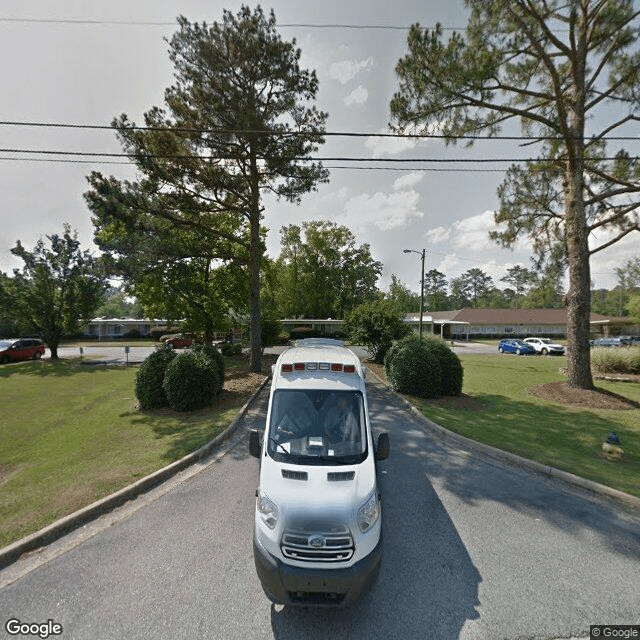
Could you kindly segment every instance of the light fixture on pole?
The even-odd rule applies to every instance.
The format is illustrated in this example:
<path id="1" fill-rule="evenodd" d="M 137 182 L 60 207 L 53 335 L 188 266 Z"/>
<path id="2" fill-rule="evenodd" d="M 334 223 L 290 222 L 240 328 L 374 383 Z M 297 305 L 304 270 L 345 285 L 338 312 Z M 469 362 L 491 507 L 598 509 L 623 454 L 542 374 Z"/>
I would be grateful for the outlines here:
<path id="1" fill-rule="evenodd" d="M 421 296 L 420 309 L 419 328 L 419 332 L 420 338 L 422 338 L 423 330 L 423 320 L 424 298 L 424 281 L 425 259 L 426 250 L 424 248 L 420 251 L 409 249 L 404 249 L 402 253 L 410 253 L 412 252 L 421 255 L 421 264 L 422 268 L 421 275 Z"/>

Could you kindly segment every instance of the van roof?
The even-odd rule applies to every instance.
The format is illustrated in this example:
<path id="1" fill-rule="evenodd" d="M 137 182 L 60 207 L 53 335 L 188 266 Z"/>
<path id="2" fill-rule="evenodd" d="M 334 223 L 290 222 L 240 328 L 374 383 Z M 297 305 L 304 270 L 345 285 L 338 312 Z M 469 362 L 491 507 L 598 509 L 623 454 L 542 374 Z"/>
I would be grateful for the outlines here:
<path id="1" fill-rule="evenodd" d="M 354 352 L 343 346 L 340 341 L 332 340 L 300 340 L 296 345 L 281 354 L 275 366 L 274 380 L 279 388 L 287 387 L 291 388 L 298 387 L 317 388 L 320 383 L 323 387 L 360 389 L 364 387 L 364 376 L 361 362 Z M 300 366 L 304 364 L 304 368 L 282 373 L 282 365 L 296 365 Z M 351 372 L 345 372 L 345 365 L 351 365 Z M 339 370 L 334 370 L 330 365 L 341 365 Z"/>

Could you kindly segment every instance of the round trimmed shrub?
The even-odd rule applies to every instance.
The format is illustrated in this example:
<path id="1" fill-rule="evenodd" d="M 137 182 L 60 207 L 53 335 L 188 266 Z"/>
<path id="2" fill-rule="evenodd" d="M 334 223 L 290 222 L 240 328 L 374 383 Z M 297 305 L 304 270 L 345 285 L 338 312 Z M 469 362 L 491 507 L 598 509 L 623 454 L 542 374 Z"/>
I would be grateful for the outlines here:
<path id="1" fill-rule="evenodd" d="M 435 398 L 441 395 L 441 387 L 442 373 L 438 357 L 417 335 L 412 334 L 394 343 L 387 352 L 384 363 L 387 378 L 395 390 L 399 392 L 426 398 Z"/>
<path id="2" fill-rule="evenodd" d="M 224 382 L 225 364 L 223 355 L 218 348 L 210 344 L 196 345 L 192 350 L 197 353 L 201 353 L 212 360 L 216 370 L 217 370 L 217 381 L 215 394 L 221 393 Z"/>
<path id="3" fill-rule="evenodd" d="M 176 411 L 184 412 L 200 409 L 210 405 L 220 389 L 220 377 L 218 368 L 213 360 L 202 351 L 188 350 L 177 355 L 167 366 L 163 383 L 163 387 L 170 407 Z"/>
<path id="4" fill-rule="evenodd" d="M 441 384 L 441 394 L 447 396 L 459 396 L 462 390 L 463 380 L 463 368 L 459 357 L 440 339 L 434 336 L 430 336 L 425 339 L 426 346 L 435 354 L 439 362 L 442 375 Z"/>
<path id="5" fill-rule="evenodd" d="M 152 353 L 144 360 L 138 371 L 136 376 L 135 393 L 138 400 L 140 409 L 145 410 L 161 408 L 168 405 L 167 398 L 163 386 L 166 368 L 176 355 L 174 351 L 168 347 L 163 346 Z"/>

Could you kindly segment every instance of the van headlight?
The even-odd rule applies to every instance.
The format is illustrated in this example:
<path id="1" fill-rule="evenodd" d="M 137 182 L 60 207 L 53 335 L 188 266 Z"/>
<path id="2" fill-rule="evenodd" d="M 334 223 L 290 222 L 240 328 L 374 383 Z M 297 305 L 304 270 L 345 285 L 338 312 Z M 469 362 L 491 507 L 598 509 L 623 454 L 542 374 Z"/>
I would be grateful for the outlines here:
<path id="1" fill-rule="evenodd" d="M 361 508 L 358 510 L 357 517 L 357 522 L 359 527 L 362 532 L 366 532 L 376 521 L 380 515 L 380 504 L 377 491 L 374 492 Z"/>
<path id="2" fill-rule="evenodd" d="M 256 503 L 256 508 L 266 526 L 273 530 L 276 525 L 278 520 L 278 510 L 276 505 L 268 498 L 264 494 L 260 493 L 257 498 Z"/>

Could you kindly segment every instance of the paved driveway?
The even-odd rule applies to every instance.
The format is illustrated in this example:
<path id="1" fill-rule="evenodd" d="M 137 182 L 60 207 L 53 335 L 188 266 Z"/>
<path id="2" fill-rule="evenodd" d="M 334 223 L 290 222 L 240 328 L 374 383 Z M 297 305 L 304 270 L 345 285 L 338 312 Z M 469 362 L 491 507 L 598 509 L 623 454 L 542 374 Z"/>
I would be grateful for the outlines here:
<path id="1" fill-rule="evenodd" d="M 372 592 L 351 611 L 312 611 L 272 606 L 262 593 L 253 564 L 251 546 L 253 512 L 259 462 L 248 455 L 247 430 L 264 424 L 267 390 L 260 395 L 227 447 L 195 474 L 184 475 L 56 543 L 52 548 L 29 556 L 0 574 L 0 623 L 14 617 L 24 622 L 46 622 L 49 618 L 63 626 L 63 638 L 109 638 L 324 639 L 421 638 L 449 640 L 586 637 L 591 623 L 639 623 L 640 604 L 640 523 L 622 518 L 614 509 L 565 492 L 521 470 L 502 467 L 444 443 L 431 433 L 385 388 L 370 380 L 370 406 L 374 428 L 391 433 L 391 457 L 381 464 L 385 548 L 382 572 Z"/>

